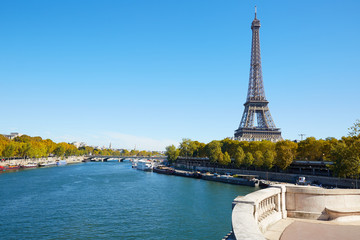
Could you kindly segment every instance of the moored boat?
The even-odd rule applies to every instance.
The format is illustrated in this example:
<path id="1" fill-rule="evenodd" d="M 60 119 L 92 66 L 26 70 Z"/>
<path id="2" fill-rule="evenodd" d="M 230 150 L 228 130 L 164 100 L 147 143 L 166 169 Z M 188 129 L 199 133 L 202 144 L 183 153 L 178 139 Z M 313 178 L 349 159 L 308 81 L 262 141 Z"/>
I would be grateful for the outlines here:
<path id="1" fill-rule="evenodd" d="M 139 160 L 137 163 L 137 168 L 138 170 L 147 171 L 151 171 L 153 170 L 153 166 L 151 161 L 147 160 Z"/>
<path id="2" fill-rule="evenodd" d="M 6 168 L 4 169 L 9 170 L 15 170 L 20 168 L 20 165 L 8 165 L 4 167 Z"/>
<path id="3" fill-rule="evenodd" d="M 56 163 L 57 166 L 64 165 L 68 164 L 67 163 L 67 161 L 65 160 L 57 160 Z"/>
<path id="4" fill-rule="evenodd" d="M 55 166 L 56 164 L 56 162 L 54 161 L 50 161 L 52 162 L 48 162 L 40 163 L 39 165 L 40 167 L 44 167 Z"/>
<path id="5" fill-rule="evenodd" d="M 30 162 L 21 166 L 23 168 L 34 168 L 38 167 L 38 164 L 33 162 Z"/>
<path id="6" fill-rule="evenodd" d="M 161 165 L 155 168 L 153 168 L 153 171 L 157 173 L 170 175 L 174 174 L 175 170 L 175 169 Z"/>
<path id="7" fill-rule="evenodd" d="M 135 160 L 135 158 L 132 162 L 132 168 L 137 168 L 137 166 L 138 160 Z"/>

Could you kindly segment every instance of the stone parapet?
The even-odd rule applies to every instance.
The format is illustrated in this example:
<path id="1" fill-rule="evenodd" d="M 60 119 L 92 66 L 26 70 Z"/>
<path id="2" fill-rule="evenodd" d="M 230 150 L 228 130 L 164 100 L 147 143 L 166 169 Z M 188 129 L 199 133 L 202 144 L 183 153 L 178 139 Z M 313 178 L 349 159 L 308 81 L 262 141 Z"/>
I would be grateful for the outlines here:
<path id="1" fill-rule="evenodd" d="M 242 197 L 240 196 L 234 199 L 233 204 L 232 221 L 233 233 L 235 239 L 266 239 L 263 235 L 269 227 L 278 221 L 287 217 L 308 219 L 346 221 L 352 221 L 359 218 L 360 212 L 360 190 L 354 189 L 325 189 L 316 187 L 287 185 L 274 185 L 268 188 L 254 192 Z"/>

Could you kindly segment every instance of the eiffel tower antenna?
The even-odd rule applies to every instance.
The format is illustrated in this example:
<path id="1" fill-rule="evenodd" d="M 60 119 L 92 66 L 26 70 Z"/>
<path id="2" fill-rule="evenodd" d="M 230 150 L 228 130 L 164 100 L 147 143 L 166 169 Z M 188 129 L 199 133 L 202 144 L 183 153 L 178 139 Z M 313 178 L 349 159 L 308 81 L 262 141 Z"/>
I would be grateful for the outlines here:
<path id="1" fill-rule="evenodd" d="M 260 22 L 257 18 L 257 9 L 255 5 L 255 17 L 251 25 L 252 33 L 251 61 L 250 66 L 250 72 L 247 98 L 244 105 L 245 107 L 239 128 L 235 131 L 234 138 L 241 141 L 256 141 L 267 140 L 275 142 L 282 140 L 280 129 L 276 127 L 269 110 L 268 105 L 269 102 L 266 100 L 263 82 L 260 48 L 260 41 L 259 30 L 261 26 Z M 257 125 L 254 124 L 256 116 Z"/>

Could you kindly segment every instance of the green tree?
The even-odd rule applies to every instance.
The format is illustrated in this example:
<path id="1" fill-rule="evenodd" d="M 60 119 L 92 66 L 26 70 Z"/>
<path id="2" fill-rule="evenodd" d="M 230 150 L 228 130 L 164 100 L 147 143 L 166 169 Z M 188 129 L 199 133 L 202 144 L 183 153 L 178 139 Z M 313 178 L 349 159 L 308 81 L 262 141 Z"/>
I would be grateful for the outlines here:
<path id="1" fill-rule="evenodd" d="M 195 157 L 205 157 L 206 155 L 205 148 L 206 144 L 196 141 L 192 141 L 190 144 L 190 148 L 191 147 L 193 151 L 192 156 Z"/>
<path id="2" fill-rule="evenodd" d="M 275 152 L 271 150 L 267 149 L 269 150 L 266 150 L 263 156 L 264 158 L 264 165 L 267 169 L 271 169 L 273 167 L 274 163 Z"/>
<path id="3" fill-rule="evenodd" d="M 180 153 L 180 150 L 175 147 L 174 145 L 171 145 L 166 147 L 166 151 L 165 155 L 167 156 L 167 160 L 171 163 L 175 162 L 178 157 Z"/>
<path id="4" fill-rule="evenodd" d="M 262 152 L 258 150 L 258 151 L 255 152 L 254 157 L 254 162 L 253 164 L 257 167 L 262 167 L 264 163 L 263 156 Z"/>
<path id="5" fill-rule="evenodd" d="M 211 162 L 215 163 L 219 163 L 223 161 L 223 154 L 221 150 L 221 143 L 218 141 L 215 140 L 207 144 L 206 148 L 207 150 L 207 155 L 209 158 Z"/>
<path id="6" fill-rule="evenodd" d="M 356 137 L 350 138 L 344 138 L 335 145 L 332 148 L 331 152 L 331 156 L 333 163 L 332 169 L 337 177 L 358 177 L 360 170 L 360 139 Z"/>
<path id="7" fill-rule="evenodd" d="M 238 168 L 239 167 L 243 164 L 245 156 L 245 154 L 243 150 L 240 146 L 238 146 L 235 153 L 235 164 Z"/>
<path id="8" fill-rule="evenodd" d="M 223 154 L 223 156 L 220 160 L 219 164 L 226 166 L 230 164 L 231 163 L 231 159 L 229 154 L 226 152 Z"/>
<path id="9" fill-rule="evenodd" d="M 63 157 L 65 155 L 66 147 L 66 143 L 62 142 L 64 143 L 61 143 L 57 144 L 56 148 L 54 150 L 54 154 L 59 157 Z"/>
<path id="10" fill-rule="evenodd" d="M 258 141 L 251 141 L 253 142 L 249 142 L 248 152 L 252 153 L 253 157 L 255 154 L 255 152 L 259 150 L 260 146 L 260 142 Z"/>
<path id="11" fill-rule="evenodd" d="M 191 139 L 185 138 L 184 138 L 180 144 L 179 148 L 180 150 L 180 156 L 187 157 L 193 157 L 194 151 L 197 148 L 196 143 L 194 143 Z"/>
<path id="12" fill-rule="evenodd" d="M 253 164 L 254 160 L 254 159 L 253 155 L 249 152 L 248 151 L 245 155 L 244 161 L 244 165 L 247 167 L 249 167 Z"/>
<path id="13" fill-rule="evenodd" d="M 236 153 L 237 149 L 239 146 L 239 141 L 230 139 L 231 138 L 226 138 L 221 141 L 221 148 L 223 153 L 228 152 L 231 158 L 235 158 Z"/>

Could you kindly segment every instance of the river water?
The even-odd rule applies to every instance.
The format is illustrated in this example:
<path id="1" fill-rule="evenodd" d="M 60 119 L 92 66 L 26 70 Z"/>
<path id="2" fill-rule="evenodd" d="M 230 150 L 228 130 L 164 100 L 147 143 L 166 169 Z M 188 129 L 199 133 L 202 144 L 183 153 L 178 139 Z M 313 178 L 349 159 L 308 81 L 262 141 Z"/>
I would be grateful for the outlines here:
<path id="1" fill-rule="evenodd" d="M 237 195 L 244 195 L 257 189 L 250 187 L 232 185 L 195 179 L 164 175 L 132 169 L 130 163 L 107 162 L 107 163 L 90 162 L 86 163 L 66 166 L 25 170 L 0 174 L 0 223 L 1 239 L 157 239 L 220 239 L 231 230 L 231 202 Z"/>

